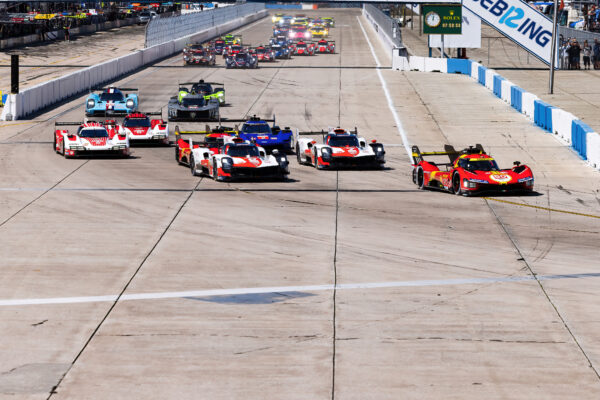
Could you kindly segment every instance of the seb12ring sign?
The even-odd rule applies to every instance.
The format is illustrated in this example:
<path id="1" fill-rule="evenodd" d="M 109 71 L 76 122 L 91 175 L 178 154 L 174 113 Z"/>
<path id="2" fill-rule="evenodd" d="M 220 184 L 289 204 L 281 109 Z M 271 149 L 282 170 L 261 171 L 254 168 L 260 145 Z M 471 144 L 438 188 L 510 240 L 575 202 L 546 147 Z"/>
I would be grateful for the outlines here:
<path id="1" fill-rule="evenodd" d="M 423 27 L 423 33 L 428 34 L 462 34 L 462 8 L 460 4 L 456 5 L 424 4 L 423 9 L 424 20 Z"/>

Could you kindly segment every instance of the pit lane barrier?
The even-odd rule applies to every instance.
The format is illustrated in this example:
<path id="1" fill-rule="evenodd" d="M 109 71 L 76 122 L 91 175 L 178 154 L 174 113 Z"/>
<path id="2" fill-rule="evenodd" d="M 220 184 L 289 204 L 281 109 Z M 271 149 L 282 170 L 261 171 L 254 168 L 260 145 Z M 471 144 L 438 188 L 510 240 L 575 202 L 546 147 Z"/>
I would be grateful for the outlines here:
<path id="1" fill-rule="evenodd" d="M 487 88 L 496 96 L 527 117 L 538 126 L 547 132 L 554 135 L 562 144 L 569 147 L 591 166 L 596 169 L 600 170 L 600 135 L 584 122 L 572 114 L 543 101 L 537 96 L 524 90 L 503 77 L 495 71 L 469 59 L 435 58 L 412 56 L 403 56 L 393 51 L 392 56 L 392 69 L 402 71 L 412 71 L 453 73 L 466 75 Z"/>
<path id="2" fill-rule="evenodd" d="M 4 106 L 0 115 L 0 120 L 13 120 L 22 119 L 38 111 L 64 100 L 87 92 L 90 88 L 104 85 L 141 68 L 179 52 L 190 42 L 202 42 L 214 38 L 267 16 L 268 12 L 264 7 L 256 13 L 247 15 L 205 30 L 137 51 L 124 56 L 76 71 L 58 78 L 29 87 L 17 94 L 9 94 L 6 98 Z"/>

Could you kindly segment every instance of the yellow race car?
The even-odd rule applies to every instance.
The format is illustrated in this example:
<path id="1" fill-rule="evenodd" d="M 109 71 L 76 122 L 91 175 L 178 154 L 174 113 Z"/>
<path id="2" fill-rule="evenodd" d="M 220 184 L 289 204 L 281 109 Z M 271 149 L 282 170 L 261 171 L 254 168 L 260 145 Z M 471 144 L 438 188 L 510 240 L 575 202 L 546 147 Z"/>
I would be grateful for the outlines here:
<path id="1" fill-rule="evenodd" d="M 326 28 L 319 26 L 315 26 L 311 28 L 310 29 L 310 30 L 312 37 L 317 38 L 323 38 L 327 37 L 329 33 L 327 28 Z"/>
<path id="2" fill-rule="evenodd" d="M 283 15 L 282 13 L 278 13 L 272 16 L 272 23 L 275 24 L 279 22 L 283 17 Z"/>

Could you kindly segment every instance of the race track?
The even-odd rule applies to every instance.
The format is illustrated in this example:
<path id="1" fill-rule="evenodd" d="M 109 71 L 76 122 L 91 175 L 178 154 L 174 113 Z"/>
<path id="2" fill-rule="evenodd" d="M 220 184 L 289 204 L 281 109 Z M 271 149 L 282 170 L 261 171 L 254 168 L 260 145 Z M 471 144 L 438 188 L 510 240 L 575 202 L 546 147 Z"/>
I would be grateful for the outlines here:
<path id="1" fill-rule="evenodd" d="M 326 10 L 317 14 L 336 17 L 334 33 L 338 54 L 295 58 L 247 70 L 183 67 L 180 54 L 123 79 L 117 85 L 140 88 L 141 111 L 158 111 L 177 90 L 177 82 L 202 79 L 224 83 L 231 106 L 221 109 L 224 117 L 239 118 L 245 115 L 276 116 L 278 124 L 309 131 L 340 125 L 386 144 L 387 169 L 380 171 L 319 171 L 291 160 L 289 181 L 222 183 L 194 176 L 174 160 L 172 147 L 136 147 L 131 159 L 64 159 L 51 150 L 54 122 L 82 120 L 84 96 L 61 105 L 31 121 L 0 122 L 0 321 L 0 398 L 21 399 L 502 399 L 579 399 L 600 397 L 600 349 L 597 296 L 600 289 L 600 207 L 598 175 L 571 151 L 466 76 L 391 71 L 389 58 L 360 10 Z M 459 148 L 480 143 L 506 168 L 516 159 L 531 166 L 536 178 L 536 196 L 466 197 L 418 189 L 411 181 L 411 164 L 405 144 L 440 151 L 447 142 Z M 272 29 L 268 18 L 240 29 L 246 44 L 266 43 Z"/>

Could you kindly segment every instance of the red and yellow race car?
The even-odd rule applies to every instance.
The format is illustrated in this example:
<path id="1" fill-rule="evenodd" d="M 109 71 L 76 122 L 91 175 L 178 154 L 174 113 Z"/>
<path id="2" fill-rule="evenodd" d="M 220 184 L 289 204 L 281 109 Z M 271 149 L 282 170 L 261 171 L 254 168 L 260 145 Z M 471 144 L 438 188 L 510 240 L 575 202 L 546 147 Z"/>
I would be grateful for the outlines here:
<path id="1" fill-rule="evenodd" d="M 446 145 L 444 152 L 421 152 L 417 146 L 412 147 L 413 168 L 412 177 L 414 183 L 421 189 L 437 189 L 447 191 L 459 195 L 468 195 L 487 192 L 533 192 L 534 180 L 532 171 L 528 166 L 516 161 L 511 169 L 500 169 L 494 159 L 486 153 L 481 145 L 477 144 L 461 151 L 456 151 L 451 145 Z M 446 156 L 450 159 L 448 163 L 439 163 L 424 160 L 423 156 Z"/>

